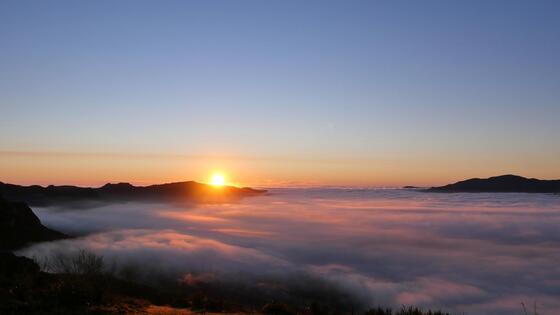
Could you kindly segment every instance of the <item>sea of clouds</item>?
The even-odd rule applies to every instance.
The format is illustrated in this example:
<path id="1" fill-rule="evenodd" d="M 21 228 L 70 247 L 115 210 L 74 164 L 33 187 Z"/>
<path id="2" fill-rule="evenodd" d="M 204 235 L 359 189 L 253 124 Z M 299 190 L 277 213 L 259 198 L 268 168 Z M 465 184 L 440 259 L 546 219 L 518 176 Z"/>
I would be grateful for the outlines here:
<path id="1" fill-rule="evenodd" d="M 312 189 L 274 189 L 266 196 L 248 198 L 232 204 L 195 204 L 189 205 L 138 203 L 119 203 L 87 208 L 50 208 L 34 209 L 45 225 L 78 237 L 73 239 L 38 244 L 19 252 L 30 257 L 47 257 L 55 252 L 71 252 L 83 248 L 96 252 L 117 266 L 136 266 L 136 278 L 147 282 L 168 279 L 190 283 L 221 280 L 230 283 L 261 283 L 259 279 L 269 279 L 304 290 L 307 285 L 310 290 L 328 287 L 342 295 L 346 293 L 357 307 L 413 305 L 446 310 L 460 314 L 522 314 L 521 302 L 531 306 L 536 302 L 540 315 L 557 315 L 560 305 L 560 196 L 543 194 L 451 194 L 398 190 Z"/>

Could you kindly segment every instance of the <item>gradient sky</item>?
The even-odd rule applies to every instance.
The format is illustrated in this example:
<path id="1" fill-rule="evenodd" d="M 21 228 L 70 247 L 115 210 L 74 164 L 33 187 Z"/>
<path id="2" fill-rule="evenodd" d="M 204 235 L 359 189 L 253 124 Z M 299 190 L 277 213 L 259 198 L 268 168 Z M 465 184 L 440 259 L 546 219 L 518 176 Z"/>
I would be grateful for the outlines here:
<path id="1" fill-rule="evenodd" d="M 560 1 L 81 1 L 2 1 L 0 8 L 0 182 L 97 185 L 110 181 L 128 181 L 141 184 L 192 179 L 205 181 L 213 170 L 222 170 L 231 182 L 254 185 L 434 185 L 462 179 L 510 173 L 543 178 L 560 178 Z"/>

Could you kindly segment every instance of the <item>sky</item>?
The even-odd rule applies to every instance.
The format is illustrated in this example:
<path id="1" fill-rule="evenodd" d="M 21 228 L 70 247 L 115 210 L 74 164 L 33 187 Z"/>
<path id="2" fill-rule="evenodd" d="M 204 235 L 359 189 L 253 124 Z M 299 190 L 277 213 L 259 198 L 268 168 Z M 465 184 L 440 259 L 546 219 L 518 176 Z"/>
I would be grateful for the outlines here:
<path id="1" fill-rule="evenodd" d="M 91 185 L 123 181 L 146 184 L 185 180 L 206 181 L 212 172 L 222 171 L 230 184 L 264 186 L 335 185 L 364 186 L 436 185 L 471 177 L 482 177 L 510 173 L 539 178 L 560 178 L 560 87 L 560 3 L 556 1 L 101 1 L 2 1 L 0 8 L 0 181 L 27 184 L 68 184 Z"/>

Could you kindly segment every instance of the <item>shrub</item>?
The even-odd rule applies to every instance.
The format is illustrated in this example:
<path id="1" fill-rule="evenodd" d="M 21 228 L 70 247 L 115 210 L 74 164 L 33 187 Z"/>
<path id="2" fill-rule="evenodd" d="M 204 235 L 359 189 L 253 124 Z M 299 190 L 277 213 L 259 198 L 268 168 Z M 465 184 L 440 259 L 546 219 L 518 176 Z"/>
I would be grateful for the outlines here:
<path id="1" fill-rule="evenodd" d="M 81 248 L 78 252 L 73 254 L 57 253 L 50 258 L 45 259 L 41 264 L 44 269 L 50 272 L 83 275 L 99 275 L 103 274 L 105 267 L 104 261 L 102 256 L 99 256 L 94 253 Z"/>

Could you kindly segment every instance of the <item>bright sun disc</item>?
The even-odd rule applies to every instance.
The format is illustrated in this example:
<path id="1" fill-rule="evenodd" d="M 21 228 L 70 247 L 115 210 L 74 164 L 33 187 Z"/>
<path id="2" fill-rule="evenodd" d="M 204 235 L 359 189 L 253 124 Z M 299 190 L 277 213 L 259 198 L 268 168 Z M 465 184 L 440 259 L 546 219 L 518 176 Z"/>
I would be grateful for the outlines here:
<path id="1" fill-rule="evenodd" d="M 225 178 L 223 175 L 219 174 L 215 174 L 213 175 L 212 175 L 210 183 L 215 186 L 223 186 L 225 183 Z"/>

